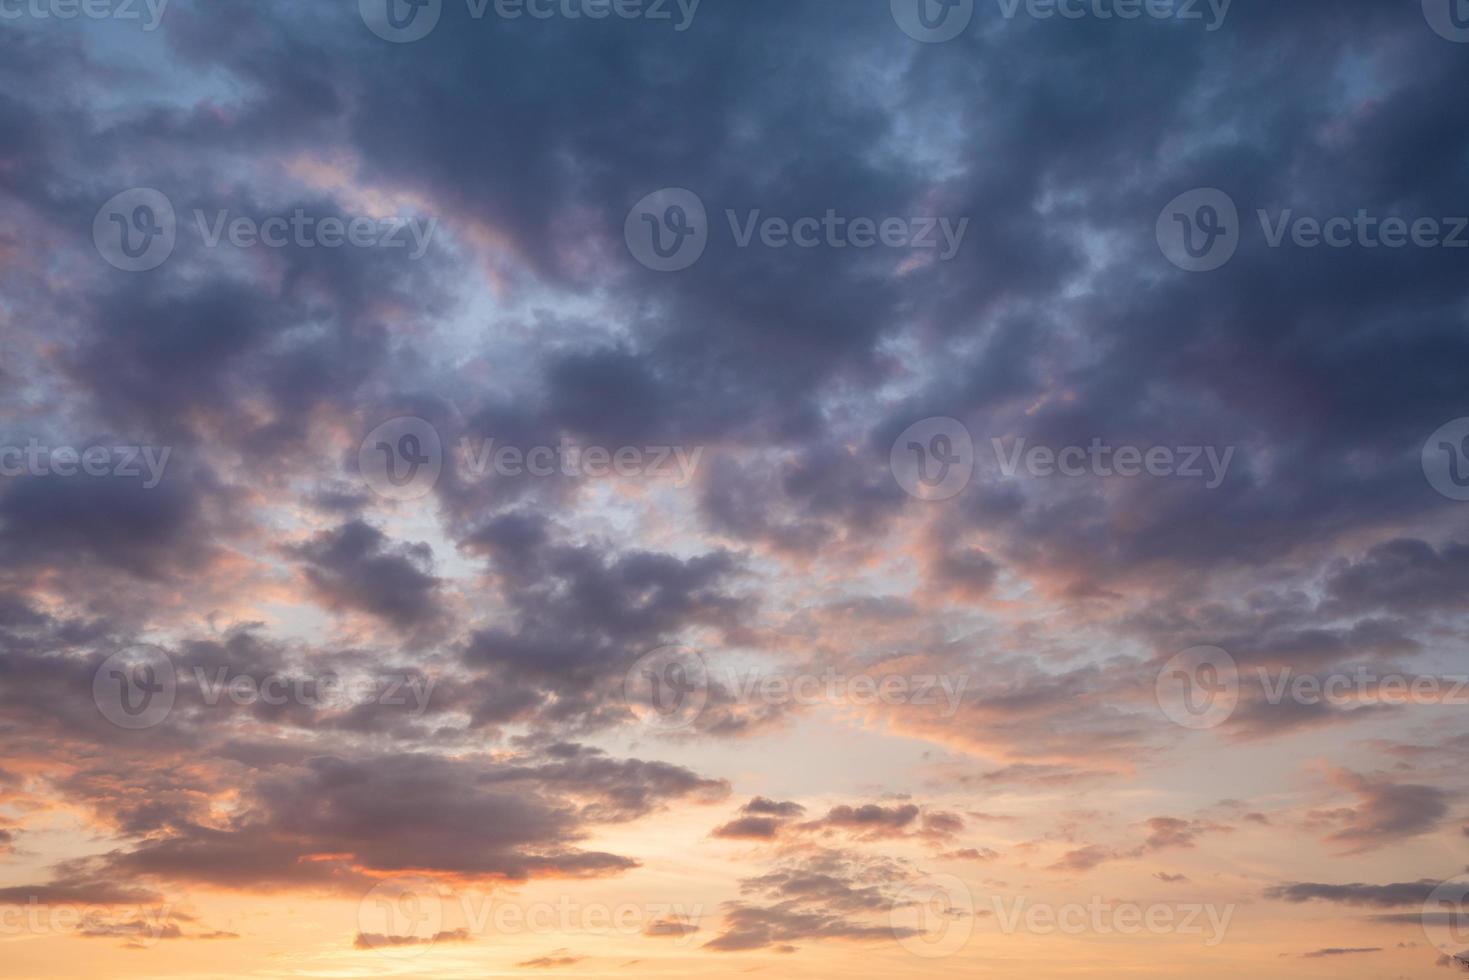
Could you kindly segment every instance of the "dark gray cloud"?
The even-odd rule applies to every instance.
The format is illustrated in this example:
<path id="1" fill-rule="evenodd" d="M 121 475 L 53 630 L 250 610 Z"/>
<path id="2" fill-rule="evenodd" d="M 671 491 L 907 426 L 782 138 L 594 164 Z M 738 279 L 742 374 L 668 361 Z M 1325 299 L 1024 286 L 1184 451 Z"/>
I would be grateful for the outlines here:
<path id="1" fill-rule="evenodd" d="M 1297 903 L 1320 901 L 1359 907 L 1390 908 L 1404 906 L 1421 906 L 1439 884 L 1437 880 L 1425 879 L 1419 881 L 1381 885 L 1361 884 L 1289 883 L 1267 889 L 1266 897 Z"/>
<path id="2" fill-rule="evenodd" d="M 442 614 L 436 598 L 440 581 L 433 573 L 433 550 L 426 544 L 395 544 L 380 531 L 358 519 L 321 534 L 308 543 L 291 548 L 289 553 L 303 564 L 305 576 L 323 603 L 330 607 L 356 611 L 379 617 L 399 629 L 410 630 L 431 626 Z"/>

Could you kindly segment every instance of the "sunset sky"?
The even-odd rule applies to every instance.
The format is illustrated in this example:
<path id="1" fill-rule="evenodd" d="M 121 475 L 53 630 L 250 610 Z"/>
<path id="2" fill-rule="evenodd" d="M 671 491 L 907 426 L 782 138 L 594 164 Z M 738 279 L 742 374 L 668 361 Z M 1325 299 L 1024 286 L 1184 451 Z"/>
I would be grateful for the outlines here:
<path id="1" fill-rule="evenodd" d="M 0 978 L 674 978 L 1104 980 L 1451 977 L 1469 959 L 1469 81 L 1468 0 L 0 0 Z"/>

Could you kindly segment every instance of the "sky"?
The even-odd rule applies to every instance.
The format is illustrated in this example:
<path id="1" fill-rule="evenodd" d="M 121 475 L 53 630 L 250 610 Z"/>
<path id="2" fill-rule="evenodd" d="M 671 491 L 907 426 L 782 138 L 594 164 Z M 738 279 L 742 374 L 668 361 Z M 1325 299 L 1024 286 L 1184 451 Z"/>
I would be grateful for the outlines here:
<path id="1" fill-rule="evenodd" d="M 1469 103 L 1469 1 L 1453 0 L 0 0 L 0 975 L 18 978 L 790 978 L 1436 978 L 1469 969 L 1469 664 Z"/>

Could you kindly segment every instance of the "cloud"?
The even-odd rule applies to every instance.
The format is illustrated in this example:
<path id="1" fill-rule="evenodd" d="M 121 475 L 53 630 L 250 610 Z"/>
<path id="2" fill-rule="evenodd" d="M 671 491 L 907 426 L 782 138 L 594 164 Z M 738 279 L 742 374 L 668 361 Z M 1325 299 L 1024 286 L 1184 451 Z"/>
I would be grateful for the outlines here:
<path id="1" fill-rule="evenodd" d="M 551 969 L 573 966 L 586 958 L 578 955 L 570 955 L 568 950 L 562 949 L 547 955 L 515 964 L 518 968 Z"/>
<path id="2" fill-rule="evenodd" d="M 1359 883 L 1333 884 L 1302 882 L 1273 886 L 1265 891 L 1266 897 L 1297 903 L 1318 901 L 1362 907 L 1388 908 L 1402 906 L 1422 906 L 1440 882 L 1429 879 L 1423 879 L 1418 881 L 1383 885 L 1372 885 Z"/>
<path id="3" fill-rule="evenodd" d="M 400 629 L 409 630 L 432 624 L 441 614 L 437 594 L 441 581 L 432 574 L 433 550 L 425 544 L 399 545 L 390 542 L 382 532 L 357 519 L 330 531 L 321 533 L 308 543 L 290 548 L 289 553 L 303 564 L 307 580 L 320 600 L 333 609 L 356 611 L 377 617 Z"/>
<path id="4" fill-rule="evenodd" d="M 417 937 L 409 935 L 395 935 L 391 936 L 371 933 L 358 933 L 353 943 L 354 949 L 365 950 L 422 945 L 427 946 L 445 942 L 470 942 L 472 938 L 466 929 L 439 931 L 431 937 Z"/>
<path id="5" fill-rule="evenodd" d="M 1358 804 L 1345 813 L 1346 826 L 1328 835 L 1328 842 L 1344 845 L 1349 853 L 1358 853 L 1383 847 L 1392 842 L 1418 836 L 1432 831 L 1449 814 L 1451 794 L 1434 786 L 1396 783 L 1386 779 L 1370 777 L 1344 770 L 1333 773 L 1334 783 L 1358 796 Z"/>

